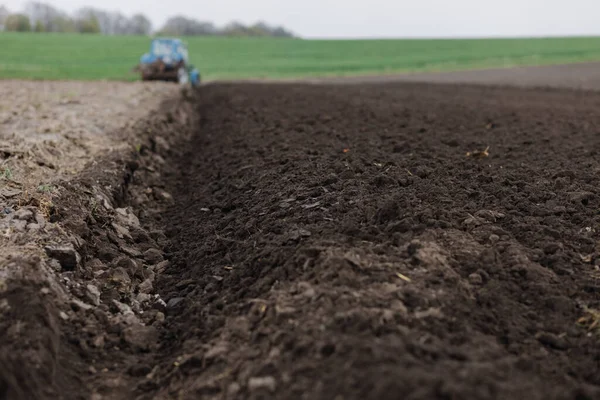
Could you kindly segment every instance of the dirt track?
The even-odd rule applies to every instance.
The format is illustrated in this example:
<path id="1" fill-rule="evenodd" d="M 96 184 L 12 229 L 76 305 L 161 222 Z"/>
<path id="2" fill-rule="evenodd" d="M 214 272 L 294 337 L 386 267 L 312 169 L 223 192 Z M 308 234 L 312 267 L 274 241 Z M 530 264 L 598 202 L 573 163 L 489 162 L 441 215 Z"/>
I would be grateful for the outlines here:
<path id="1" fill-rule="evenodd" d="M 596 62 L 558 65 L 526 67 L 467 71 L 440 73 L 417 74 L 398 76 L 397 81 L 448 83 L 490 84 L 529 87 L 550 87 L 574 89 L 600 90 L 600 63 Z"/>
<path id="2" fill-rule="evenodd" d="M 202 88 L 195 98 L 151 119 L 140 131 L 144 144 L 137 153 L 122 157 L 120 174 L 90 168 L 70 183 L 70 192 L 58 199 L 54 219 L 79 239 L 83 264 L 68 275 L 73 281 L 97 286 L 102 294 L 97 308 L 71 302 L 67 322 L 56 317 L 54 343 L 56 378 L 45 369 L 8 374 L 0 362 L 0 393 L 25 398 L 29 389 L 40 397 L 122 398 L 191 399 L 199 398 L 412 399 L 594 399 L 600 397 L 600 327 L 599 171 L 600 94 L 589 92 L 389 83 L 341 86 L 297 85 L 212 84 Z M 12 317 L 18 319 L 19 290 L 10 284 L 6 301 Z M 106 207 L 87 208 L 85 193 L 102 190 Z M 30 388 L 14 383 L 24 376 L 34 377 Z M 75 296 L 89 303 L 89 294 L 70 287 Z M 141 222 L 124 211 L 129 205 Z"/>
<path id="3" fill-rule="evenodd" d="M 600 63 L 595 62 L 540 66 L 506 68 L 430 73 L 394 74 L 386 75 L 328 78 L 318 78 L 297 80 L 298 83 L 335 84 L 351 84 L 412 82 L 425 83 L 460 84 L 497 85 L 516 87 L 556 88 L 571 89 L 600 90 Z"/>

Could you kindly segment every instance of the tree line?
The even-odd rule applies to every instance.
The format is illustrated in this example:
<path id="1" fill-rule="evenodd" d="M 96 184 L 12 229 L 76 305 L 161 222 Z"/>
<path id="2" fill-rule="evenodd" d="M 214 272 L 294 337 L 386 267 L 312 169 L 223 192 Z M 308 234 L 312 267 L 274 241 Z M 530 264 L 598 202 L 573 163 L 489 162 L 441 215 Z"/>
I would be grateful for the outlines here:
<path id="1" fill-rule="evenodd" d="M 0 31 L 27 32 L 48 32 L 81 33 L 112 35 L 148 35 L 154 33 L 161 35 L 192 36 L 244 36 L 295 37 L 291 32 L 282 27 L 274 27 L 262 22 L 247 26 L 238 22 L 233 22 L 222 27 L 217 27 L 213 23 L 182 16 L 176 16 L 169 18 L 161 29 L 155 30 L 150 20 L 144 14 L 138 14 L 128 17 L 118 12 L 111 12 L 91 7 L 81 8 L 71 15 L 47 3 L 31 2 L 26 4 L 22 12 L 13 13 L 0 4 Z"/>

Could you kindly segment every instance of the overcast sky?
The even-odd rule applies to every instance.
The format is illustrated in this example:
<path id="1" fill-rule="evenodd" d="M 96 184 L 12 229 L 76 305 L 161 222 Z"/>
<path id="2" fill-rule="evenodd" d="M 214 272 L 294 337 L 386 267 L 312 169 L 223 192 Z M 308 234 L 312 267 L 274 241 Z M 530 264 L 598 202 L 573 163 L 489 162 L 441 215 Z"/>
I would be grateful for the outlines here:
<path id="1" fill-rule="evenodd" d="M 208 1 L 188 0 L 50 0 L 51 4 L 70 12 L 87 5 L 120 12 L 128 15 L 143 11 L 157 27 L 164 22 L 169 15 L 181 14 L 221 25 L 233 20 L 248 23 L 263 20 L 271 24 L 282 25 L 301 36 L 309 38 L 398 37 L 457 37 L 595 35 L 600 34 L 600 0 L 361 0 L 212 0 Z M 11 10 L 22 9 L 27 0 L 0 0 L 0 4 L 4 4 Z"/>

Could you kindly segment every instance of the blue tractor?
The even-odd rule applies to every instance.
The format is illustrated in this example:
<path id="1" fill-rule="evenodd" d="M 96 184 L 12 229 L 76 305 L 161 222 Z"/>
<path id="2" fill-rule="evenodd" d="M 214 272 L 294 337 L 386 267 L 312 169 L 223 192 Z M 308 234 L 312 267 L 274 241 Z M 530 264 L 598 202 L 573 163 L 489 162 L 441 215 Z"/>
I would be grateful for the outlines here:
<path id="1" fill-rule="evenodd" d="M 173 38 L 156 38 L 151 41 L 150 52 L 143 55 L 140 60 L 140 64 L 137 69 L 141 74 L 141 78 L 145 81 L 156 80 L 177 82 L 183 85 L 190 83 L 193 87 L 200 85 L 200 74 L 198 70 L 188 63 L 188 50 L 185 44 L 182 40 Z"/>

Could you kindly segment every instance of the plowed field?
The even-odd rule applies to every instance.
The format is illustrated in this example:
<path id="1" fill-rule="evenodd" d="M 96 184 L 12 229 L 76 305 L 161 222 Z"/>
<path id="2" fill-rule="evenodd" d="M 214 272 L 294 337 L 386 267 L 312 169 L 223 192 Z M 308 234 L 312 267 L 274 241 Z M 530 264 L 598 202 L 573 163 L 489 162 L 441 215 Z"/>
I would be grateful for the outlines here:
<path id="1" fill-rule="evenodd" d="M 7 398 L 180 399 L 600 399 L 600 160 L 600 93 L 585 91 L 388 82 L 377 84 L 211 84 L 175 99 L 134 127 L 136 150 L 108 152 L 74 178 L 60 180 L 48 221 L 68 233 L 69 243 L 45 241 L 45 255 L 37 259 L 13 257 L 7 268 L 49 264 L 49 277 L 43 283 L 12 277 L 0 289 L 0 394 Z M 4 223 L 36 218 L 36 211 L 18 214 L 18 204 Z"/>

